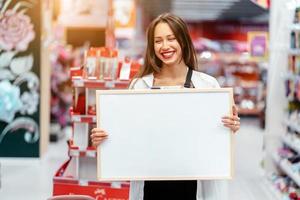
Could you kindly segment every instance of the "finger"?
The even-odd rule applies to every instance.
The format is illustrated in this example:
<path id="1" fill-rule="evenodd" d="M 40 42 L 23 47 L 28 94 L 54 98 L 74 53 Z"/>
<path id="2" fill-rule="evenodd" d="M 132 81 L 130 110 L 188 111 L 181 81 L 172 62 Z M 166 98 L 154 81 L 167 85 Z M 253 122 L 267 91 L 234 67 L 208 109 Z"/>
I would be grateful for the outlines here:
<path id="1" fill-rule="evenodd" d="M 100 128 L 94 128 L 90 131 L 95 132 L 97 132 L 101 130 Z"/>
<path id="2" fill-rule="evenodd" d="M 92 132 L 91 135 L 98 136 L 109 135 L 104 131 L 100 131 L 102 132 Z"/>
<path id="3" fill-rule="evenodd" d="M 232 130 L 235 129 L 233 125 L 225 124 L 224 123 L 224 127 L 226 127 Z"/>
<path id="4" fill-rule="evenodd" d="M 228 119 L 224 119 L 221 121 L 225 124 L 232 124 L 233 125 L 234 124 L 233 120 Z"/>
<path id="5" fill-rule="evenodd" d="M 234 132 L 235 133 L 238 129 L 239 131 L 239 126 L 235 126 L 226 124 L 224 124 L 224 126 L 230 129 L 232 129 L 230 130 Z"/>
<path id="6" fill-rule="evenodd" d="M 98 135 L 100 134 L 94 136 L 96 137 L 93 138 L 100 138 L 109 137 L 107 136 L 109 135 L 105 134 Z"/>
<path id="7" fill-rule="evenodd" d="M 92 133 L 91 136 L 92 138 L 101 137 L 105 137 L 109 135 L 104 132 L 101 133 Z"/>
<path id="8" fill-rule="evenodd" d="M 222 119 L 228 119 L 238 121 L 241 119 L 237 116 L 223 116 Z"/>
<path id="9" fill-rule="evenodd" d="M 233 115 L 237 116 L 238 114 L 238 109 L 236 105 L 233 105 L 232 107 Z"/>
<path id="10" fill-rule="evenodd" d="M 95 135 L 91 135 L 91 138 L 96 138 L 94 139 L 98 138 L 101 138 L 108 137 L 108 135 L 103 135 L 95 134 L 97 135 L 93 134 Z"/>
<path id="11" fill-rule="evenodd" d="M 99 143 L 103 142 L 106 138 L 96 138 L 98 139 L 94 139 L 93 138 L 92 143 Z"/>
<path id="12" fill-rule="evenodd" d="M 240 125 L 240 121 L 233 120 L 229 119 L 222 119 L 222 122 L 225 124 L 236 125 Z"/>
<path id="13" fill-rule="evenodd" d="M 94 128 L 90 131 L 94 133 L 99 132 L 105 132 L 103 129 L 99 128 Z"/>
<path id="14" fill-rule="evenodd" d="M 231 122 L 223 122 L 223 125 L 227 127 L 227 126 L 231 126 L 235 128 L 237 127 L 239 130 L 240 126 L 240 122 L 233 123 Z"/>

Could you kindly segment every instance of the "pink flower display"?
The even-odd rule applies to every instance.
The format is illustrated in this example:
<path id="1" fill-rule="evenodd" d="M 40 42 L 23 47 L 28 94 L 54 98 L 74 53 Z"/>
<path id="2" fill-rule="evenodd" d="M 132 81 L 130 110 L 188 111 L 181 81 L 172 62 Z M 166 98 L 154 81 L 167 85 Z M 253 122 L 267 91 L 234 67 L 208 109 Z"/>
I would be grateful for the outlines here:
<path id="1" fill-rule="evenodd" d="M 33 26 L 29 17 L 20 12 L 15 12 L 12 10 L 6 10 L 3 16 L 0 16 L 0 49 L 8 51 L 12 50 L 23 51 L 27 50 L 29 43 L 35 38 L 35 34 Z"/>

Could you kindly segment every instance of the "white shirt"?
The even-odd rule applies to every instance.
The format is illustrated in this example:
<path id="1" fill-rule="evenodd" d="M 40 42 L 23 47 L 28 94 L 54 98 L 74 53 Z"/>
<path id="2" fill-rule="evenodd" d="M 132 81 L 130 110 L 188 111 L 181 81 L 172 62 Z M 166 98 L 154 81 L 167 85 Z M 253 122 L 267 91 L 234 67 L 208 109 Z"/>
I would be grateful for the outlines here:
<path id="1" fill-rule="evenodd" d="M 195 71 L 194 70 L 191 79 L 192 82 L 195 88 L 218 88 L 220 87 L 216 79 L 213 77 L 201 72 Z M 151 88 L 153 85 L 154 77 L 152 73 L 141 78 L 135 79 L 132 81 L 129 87 L 131 89 L 151 89 Z"/>
<path id="2" fill-rule="evenodd" d="M 197 200 L 227 200 L 227 183 L 223 181 L 203 181 L 197 180 Z M 204 73 L 193 71 L 191 79 L 192 83 L 195 88 L 219 88 L 220 86 L 215 78 Z M 141 78 L 134 79 L 130 84 L 129 89 L 149 89 L 153 86 L 154 78 L 153 74 L 149 74 Z M 144 181 L 131 181 L 130 187 L 130 191 L 129 200 L 143 200 L 144 190 Z"/>

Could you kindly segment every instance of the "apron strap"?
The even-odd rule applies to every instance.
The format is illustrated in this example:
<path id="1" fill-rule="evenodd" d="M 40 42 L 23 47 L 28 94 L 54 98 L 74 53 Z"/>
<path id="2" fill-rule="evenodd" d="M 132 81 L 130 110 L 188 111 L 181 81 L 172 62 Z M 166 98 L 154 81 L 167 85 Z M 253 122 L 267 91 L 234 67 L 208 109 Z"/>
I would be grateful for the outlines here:
<path id="1" fill-rule="evenodd" d="M 186 80 L 184 84 L 184 87 L 187 88 L 191 88 L 192 87 L 192 83 L 191 79 L 193 71 L 191 68 L 189 68 L 187 73 Z"/>

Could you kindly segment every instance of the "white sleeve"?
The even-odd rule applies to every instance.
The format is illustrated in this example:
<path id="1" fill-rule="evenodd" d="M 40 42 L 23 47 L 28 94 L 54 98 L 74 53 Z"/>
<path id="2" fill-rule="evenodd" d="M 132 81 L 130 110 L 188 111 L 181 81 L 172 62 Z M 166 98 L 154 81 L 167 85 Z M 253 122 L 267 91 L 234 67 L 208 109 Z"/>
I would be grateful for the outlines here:
<path id="1" fill-rule="evenodd" d="M 220 88 L 220 86 L 216 78 L 213 78 L 213 84 L 215 88 Z"/>
<path id="2" fill-rule="evenodd" d="M 132 181 L 131 180 L 130 185 L 129 200 L 143 200 L 143 197 L 144 193 L 143 195 L 144 185 L 144 181 Z"/>

